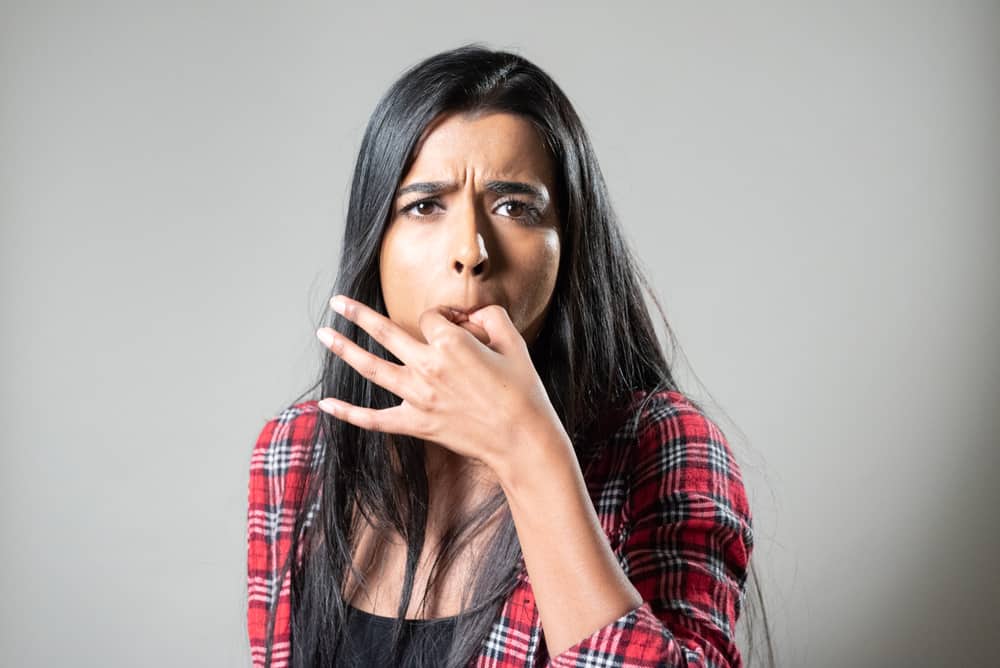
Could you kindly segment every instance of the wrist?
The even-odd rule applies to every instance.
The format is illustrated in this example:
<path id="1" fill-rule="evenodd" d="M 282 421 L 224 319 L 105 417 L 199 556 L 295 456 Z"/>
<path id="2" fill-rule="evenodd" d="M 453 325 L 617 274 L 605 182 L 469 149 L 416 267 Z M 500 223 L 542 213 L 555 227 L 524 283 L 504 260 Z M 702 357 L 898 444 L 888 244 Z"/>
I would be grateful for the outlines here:
<path id="1" fill-rule="evenodd" d="M 501 463 L 494 468 L 501 486 L 509 499 L 534 496 L 552 486 L 554 476 L 578 468 L 571 440 L 560 424 L 558 430 L 544 429 L 526 430 L 523 436 L 513 439 L 512 446 L 505 451 L 506 455 Z"/>

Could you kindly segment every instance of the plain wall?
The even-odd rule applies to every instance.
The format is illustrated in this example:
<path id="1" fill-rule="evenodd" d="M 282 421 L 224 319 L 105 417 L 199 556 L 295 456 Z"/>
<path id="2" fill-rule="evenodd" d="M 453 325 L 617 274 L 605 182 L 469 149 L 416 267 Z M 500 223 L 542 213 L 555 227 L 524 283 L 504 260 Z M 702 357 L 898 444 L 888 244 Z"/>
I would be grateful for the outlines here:
<path id="1" fill-rule="evenodd" d="M 353 161 L 374 102 L 401 72 L 426 56 L 471 41 L 516 51 L 543 67 L 571 97 L 592 139 L 625 231 L 647 270 L 685 354 L 692 394 L 714 397 L 745 476 L 756 524 L 755 555 L 782 666 L 986 665 L 997 629 L 1000 388 L 1000 122 L 1000 8 L 995 2 L 938 2 L 824 3 L 609 3 L 591 8 L 510 2 L 483 9 L 469 2 L 347 3 L 3 3 L 0 18 L 0 268 L 2 304 L 2 502 L 0 664 L 30 666 L 249 666 L 246 632 L 246 502 L 250 451 L 261 426 L 315 379 L 322 351 L 312 329 L 332 288 Z"/>

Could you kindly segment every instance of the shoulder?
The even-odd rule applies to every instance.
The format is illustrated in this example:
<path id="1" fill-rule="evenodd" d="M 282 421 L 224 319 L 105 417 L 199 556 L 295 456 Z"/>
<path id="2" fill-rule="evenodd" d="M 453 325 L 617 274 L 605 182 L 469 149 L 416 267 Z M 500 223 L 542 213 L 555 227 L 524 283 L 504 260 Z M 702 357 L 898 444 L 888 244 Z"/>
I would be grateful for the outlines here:
<path id="1" fill-rule="evenodd" d="M 635 390 L 605 414 L 596 431 L 599 444 L 607 443 L 621 455 L 644 458 L 668 447 L 676 447 L 709 441 L 729 452 L 729 446 L 721 429 L 696 402 L 678 390 Z"/>
<path id="2" fill-rule="evenodd" d="M 655 392 L 637 391 L 632 394 L 632 422 L 635 436 L 643 448 L 657 448 L 665 446 L 698 443 L 708 444 L 729 451 L 729 444 L 721 428 L 701 407 L 686 395 L 676 390 L 663 390 Z"/>
<path id="3" fill-rule="evenodd" d="M 316 400 L 310 400 L 289 406 L 274 416 L 266 419 L 257 437 L 253 455 L 263 455 L 276 452 L 288 453 L 309 446 L 320 412 Z"/>
<path id="4" fill-rule="evenodd" d="M 732 459 L 732 453 L 724 432 L 714 420 L 694 401 L 681 392 L 674 390 L 661 390 L 656 392 L 638 391 L 633 392 L 628 411 L 629 419 L 620 429 L 621 434 L 637 441 L 635 449 L 641 457 L 663 451 L 707 448 L 716 454 Z"/>
<path id="5" fill-rule="evenodd" d="M 719 520 L 727 521 L 747 532 L 752 522 L 741 470 L 723 429 L 697 403 L 682 393 L 674 390 L 665 390 L 652 393 L 638 391 L 633 393 L 631 419 L 627 428 L 626 441 L 631 444 L 628 460 L 635 490 L 645 493 L 654 493 L 662 499 L 702 499 L 707 506 L 711 503 Z"/>
<path id="6" fill-rule="evenodd" d="M 631 414 L 636 423 L 637 432 L 656 424 L 661 424 L 670 420 L 686 422 L 695 425 L 703 421 L 711 422 L 702 408 L 686 395 L 677 390 L 659 390 L 655 391 L 637 390 L 632 392 L 629 406 Z"/>
<path id="7" fill-rule="evenodd" d="M 289 482 L 299 487 L 306 470 L 317 466 L 321 460 L 322 452 L 317 450 L 316 425 L 321 413 L 316 400 L 310 400 L 289 406 L 265 421 L 256 439 L 251 458 L 250 469 L 252 479 L 269 482 L 268 492 L 272 495 L 282 493 Z"/>

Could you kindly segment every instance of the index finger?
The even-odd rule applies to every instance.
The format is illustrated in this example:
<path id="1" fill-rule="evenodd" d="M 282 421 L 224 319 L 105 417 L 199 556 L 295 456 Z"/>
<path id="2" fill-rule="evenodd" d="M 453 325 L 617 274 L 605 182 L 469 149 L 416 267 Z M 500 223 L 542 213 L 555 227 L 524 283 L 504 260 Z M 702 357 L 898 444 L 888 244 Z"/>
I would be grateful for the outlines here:
<path id="1" fill-rule="evenodd" d="M 491 340 L 486 330 L 466 318 L 466 319 L 460 322 L 456 322 L 457 325 L 465 329 L 474 335 L 479 341 L 485 345 L 489 345 Z"/>
<path id="2" fill-rule="evenodd" d="M 484 328 L 470 320 L 466 314 L 442 305 L 438 305 L 422 312 L 419 318 L 418 325 L 429 344 L 452 327 L 456 326 L 481 343 L 488 346 L 490 342 L 490 337 Z"/>
<path id="3" fill-rule="evenodd" d="M 490 344 L 490 337 L 483 327 L 473 322 L 469 319 L 468 314 L 446 307 L 437 307 L 436 312 L 444 316 L 447 320 L 471 333 L 482 343 L 486 345 Z"/>
<path id="4" fill-rule="evenodd" d="M 415 339 L 401 327 L 386 317 L 361 302 L 348 298 L 343 295 L 336 295 L 331 299 L 330 304 L 335 311 L 359 326 L 375 340 L 406 364 L 411 365 L 421 356 L 423 344 Z"/>

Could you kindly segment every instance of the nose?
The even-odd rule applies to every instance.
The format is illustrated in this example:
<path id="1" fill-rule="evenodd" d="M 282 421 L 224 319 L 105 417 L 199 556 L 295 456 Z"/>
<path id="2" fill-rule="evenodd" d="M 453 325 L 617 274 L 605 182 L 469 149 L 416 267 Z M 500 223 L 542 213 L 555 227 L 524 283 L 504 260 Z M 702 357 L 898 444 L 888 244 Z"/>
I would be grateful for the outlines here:
<path id="1" fill-rule="evenodd" d="M 484 239 L 478 228 L 476 220 L 477 214 L 474 205 L 468 207 L 467 211 L 461 214 L 461 219 L 455 222 L 455 238 L 453 242 L 452 265 L 453 270 L 459 275 L 479 276 L 485 273 L 489 265 L 489 258 Z"/>
<path id="2" fill-rule="evenodd" d="M 456 273 L 460 275 L 464 273 L 474 276 L 478 276 L 484 273 L 487 267 L 488 257 L 482 235 L 477 232 L 475 236 L 475 241 L 466 242 L 455 255 L 453 262 L 453 268 Z"/>

